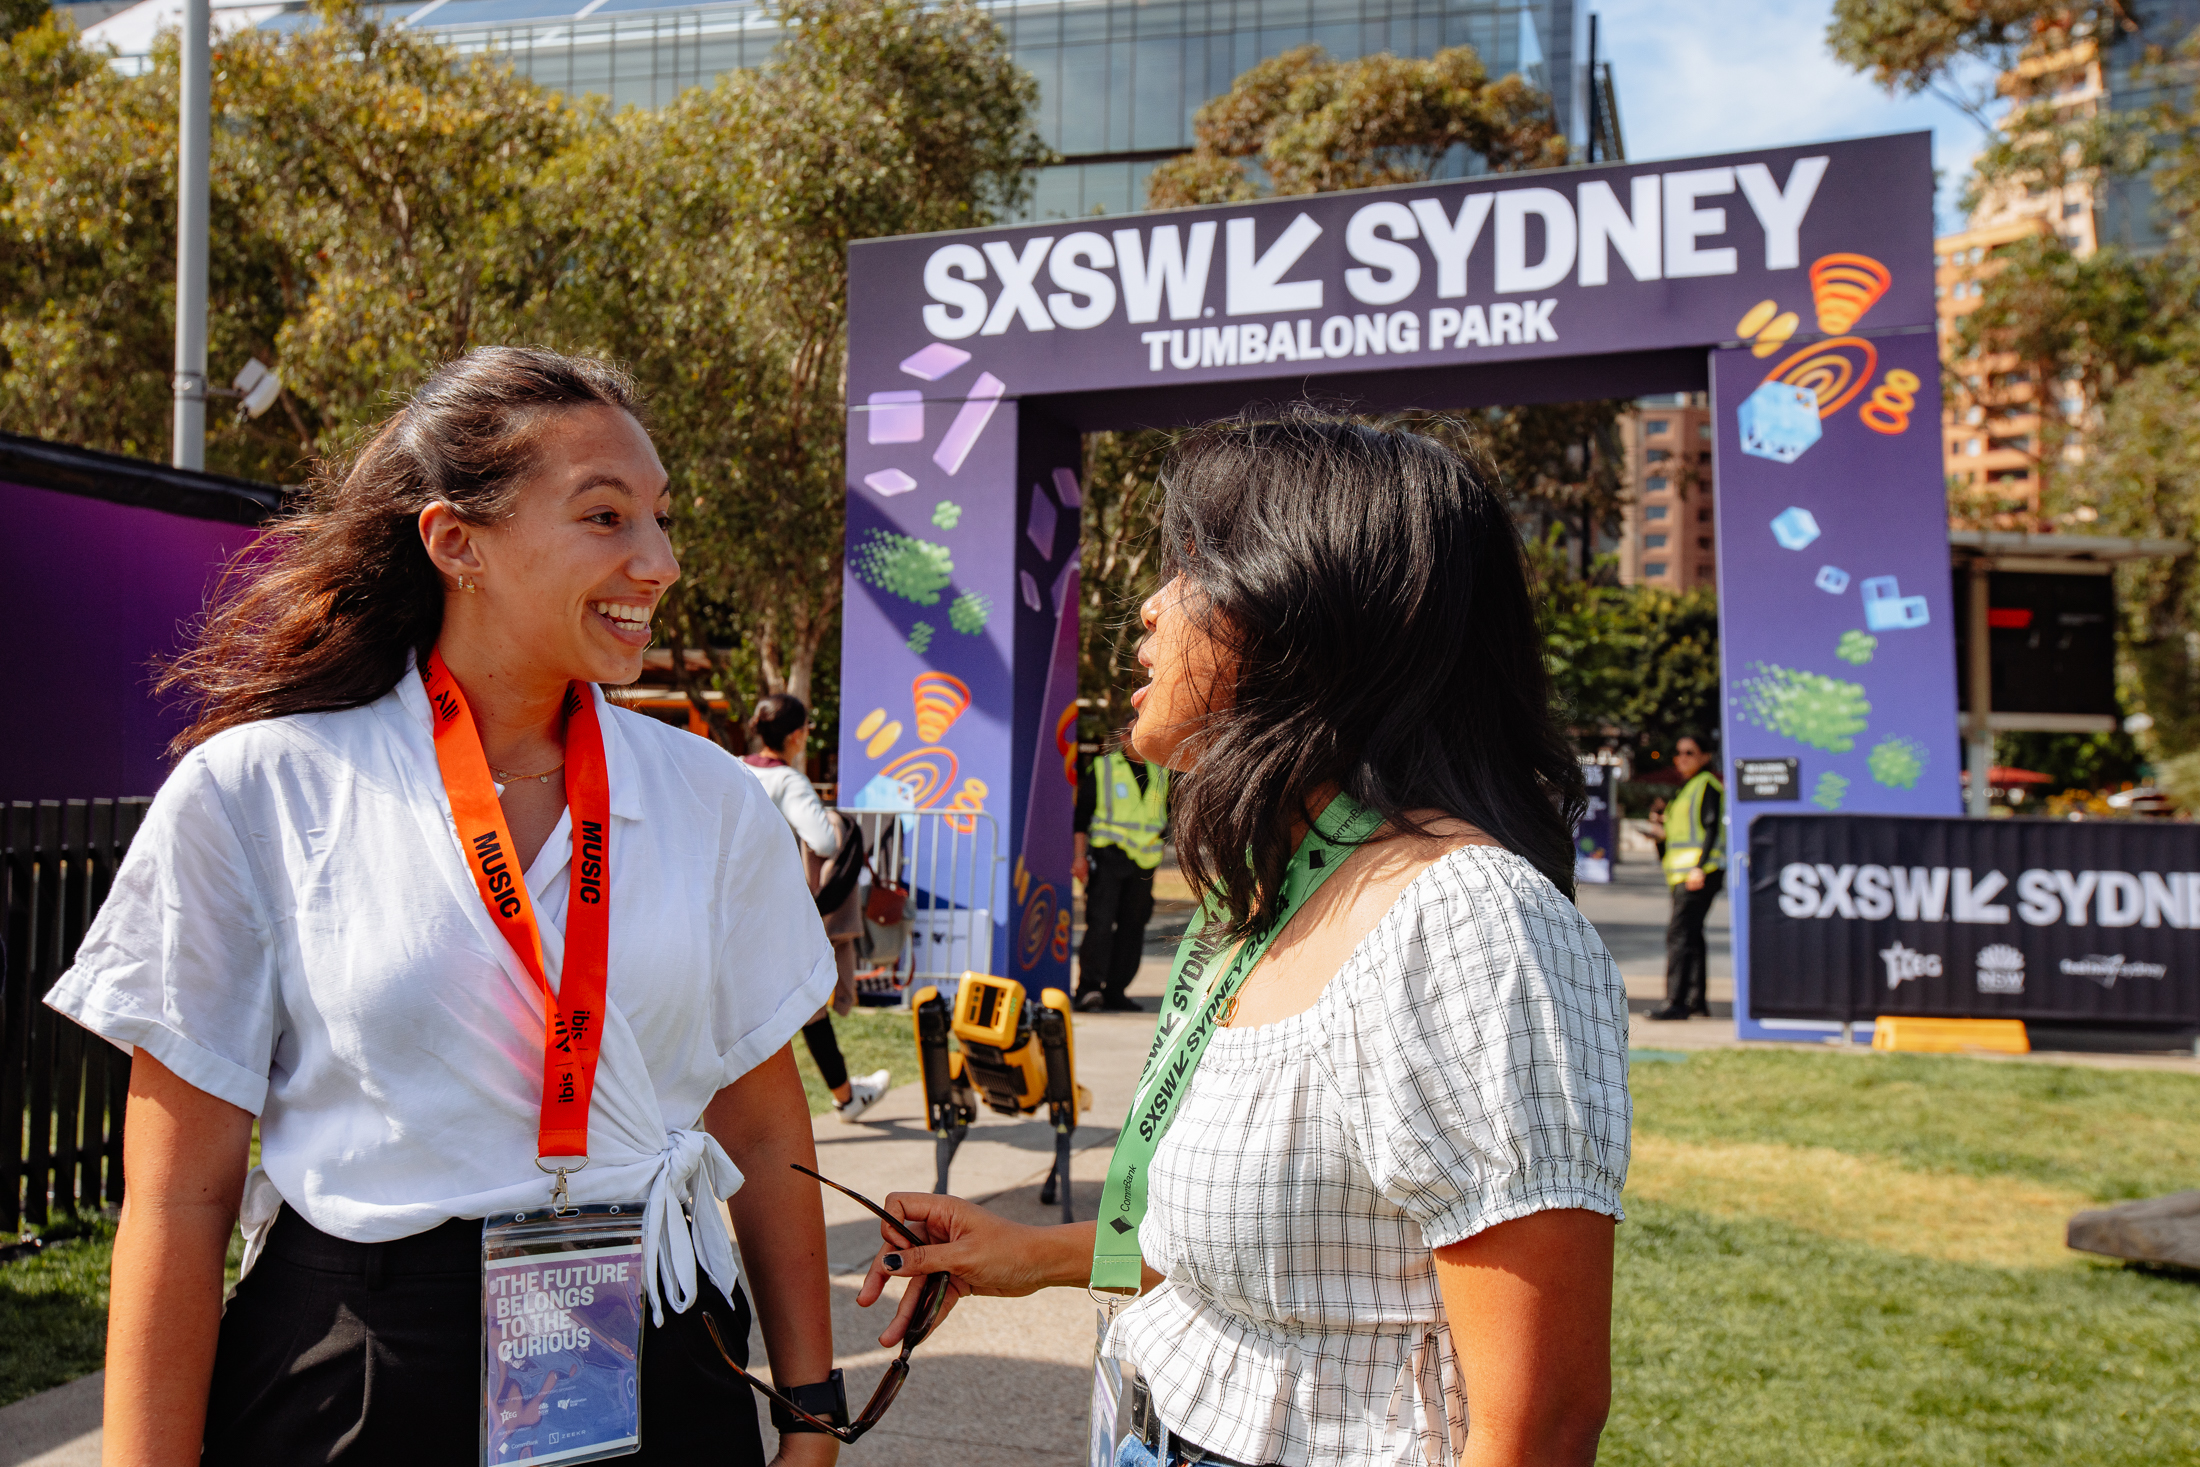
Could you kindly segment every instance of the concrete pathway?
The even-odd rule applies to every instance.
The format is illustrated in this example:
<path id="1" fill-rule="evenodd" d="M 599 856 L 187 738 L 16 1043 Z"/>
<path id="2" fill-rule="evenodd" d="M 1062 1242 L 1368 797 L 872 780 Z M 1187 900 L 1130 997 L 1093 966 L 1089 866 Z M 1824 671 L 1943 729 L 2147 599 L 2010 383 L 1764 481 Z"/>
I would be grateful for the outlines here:
<path id="1" fill-rule="evenodd" d="M 104 1374 L 102 1370 L 0 1409 L 0 1467 L 99 1467 L 102 1435 L 100 1428 Z"/>

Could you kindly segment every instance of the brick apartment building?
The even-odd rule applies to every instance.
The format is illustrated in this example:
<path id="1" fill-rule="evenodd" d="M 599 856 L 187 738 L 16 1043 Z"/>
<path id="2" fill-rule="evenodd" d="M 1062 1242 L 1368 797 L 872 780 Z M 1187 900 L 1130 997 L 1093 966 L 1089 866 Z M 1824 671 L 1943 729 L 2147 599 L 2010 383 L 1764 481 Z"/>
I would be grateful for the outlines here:
<path id="1" fill-rule="evenodd" d="M 1653 586 L 1676 591 L 1716 585 L 1716 560 L 1711 472 L 1712 426 L 1705 393 L 1664 394 L 1642 398 L 1620 419 L 1627 489 L 1619 551 L 1619 571 L 1621 584 Z"/>

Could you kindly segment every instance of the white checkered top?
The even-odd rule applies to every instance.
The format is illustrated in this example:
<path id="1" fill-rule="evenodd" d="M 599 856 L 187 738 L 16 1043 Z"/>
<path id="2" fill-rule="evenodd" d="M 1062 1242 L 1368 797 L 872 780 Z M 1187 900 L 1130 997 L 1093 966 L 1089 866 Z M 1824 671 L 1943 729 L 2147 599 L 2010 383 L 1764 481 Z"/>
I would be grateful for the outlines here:
<path id="1" fill-rule="evenodd" d="M 1620 1218 L 1630 1129 L 1625 991 L 1611 956 L 1585 917 L 1524 859 L 1493 847 L 1458 848 L 1418 875 L 1306 1012 L 1264 1027 L 1218 1030 L 1151 1168 L 1142 1253 L 1168 1280 L 1116 1318 L 1106 1353 L 1135 1360 L 1149 1382 L 1162 1420 L 1192 1443 L 1245 1463 L 1450 1467 L 1462 1454 L 1468 1411 L 1430 1250 L 1541 1209 L 1583 1208 Z"/>

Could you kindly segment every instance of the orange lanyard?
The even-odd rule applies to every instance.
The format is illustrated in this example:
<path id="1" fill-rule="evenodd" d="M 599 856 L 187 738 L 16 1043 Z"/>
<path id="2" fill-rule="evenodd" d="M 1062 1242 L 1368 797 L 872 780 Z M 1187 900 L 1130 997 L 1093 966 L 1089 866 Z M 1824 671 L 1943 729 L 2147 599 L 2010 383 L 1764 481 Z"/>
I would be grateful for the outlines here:
<path id="1" fill-rule="evenodd" d="M 553 994 L 543 968 L 540 932 L 482 745 L 464 695 L 436 651 L 423 676 L 432 710 L 436 756 L 467 863 L 488 913 L 545 995 L 544 1083 L 538 1139 L 538 1157 L 586 1157 L 592 1083 L 599 1055 L 607 979 L 608 933 L 607 850 L 609 807 L 606 759 L 593 698 L 584 684 L 570 684 L 566 699 L 566 789 L 573 843 L 564 960 L 559 988 Z"/>

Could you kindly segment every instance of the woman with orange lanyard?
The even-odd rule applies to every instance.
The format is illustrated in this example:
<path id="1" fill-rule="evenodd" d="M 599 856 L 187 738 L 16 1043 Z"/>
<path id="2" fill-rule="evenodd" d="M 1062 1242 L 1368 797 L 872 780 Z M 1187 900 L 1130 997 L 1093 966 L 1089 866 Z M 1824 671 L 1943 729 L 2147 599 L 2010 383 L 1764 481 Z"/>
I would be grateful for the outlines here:
<path id="1" fill-rule="evenodd" d="M 806 1104 L 787 1043 L 834 989 L 834 966 L 772 804 L 733 758 L 706 741 L 607 704 L 598 688 L 638 676 L 654 609 L 679 573 L 667 536 L 668 487 L 629 382 L 604 365 L 536 351 L 487 348 L 445 367 L 240 564 L 168 685 L 195 698 L 198 716 L 52 1006 L 132 1051 L 124 1208 L 113 1264 L 103 1451 L 110 1464 L 477 1463 L 485 1459 L 764 1462 L 752 1395 L 711 1345 L 704 1314 L 744 1358 L 753 1297 L 774 1376 L 807 1411 L 837 1415 L 821 1208 Z M 828 1467 L 838 1444 L 789 1418 L 777 1461 Z M 247 1244 L 241 1281 L 224 1308 L 223 1253 L 240 1212 Z M 719 1206 L 724 1197 L 741 1245 L 741 1285 Z"/>

